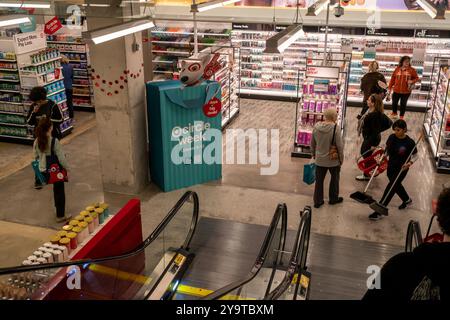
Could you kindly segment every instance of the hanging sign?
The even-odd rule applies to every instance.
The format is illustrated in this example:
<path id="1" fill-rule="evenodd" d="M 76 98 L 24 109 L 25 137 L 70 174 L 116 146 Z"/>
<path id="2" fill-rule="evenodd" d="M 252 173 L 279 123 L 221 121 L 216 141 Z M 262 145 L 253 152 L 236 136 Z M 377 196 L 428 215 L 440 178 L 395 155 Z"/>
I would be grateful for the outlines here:
<path id="1" fill-rule="evenodd" d="M 203 114 L 209 118 L 215 117 L 220 113 L 222 106 L 222 104 L 220 100 L 216 97 L 214 97 L 206 103 L 203 107 Z"/>
<path id="2" fill-rule="evenodd" d="M 36 20 L 34 16 L 30 16 L 28 17 L 30 21 L 31 22 L 25 23 L 23 23 L 19 24 L 19 27 L 22 33 L 32 32 L 36 31 Z"/>
<path id="3" fill-rule="evenodd" d="M 418 38 L 426 38 L 439 39 L 446 38 L 446 39 L 450 38 L 450 31 L 446 30 L 442 30 L 424 29 L 416 29 L 415 32 L 415 37 Z"/>
<path id="4" fill-rule="evenodd" d="M 62 25 L 58 18 L 55 15 L 55 17 L 48 21 L 45 25 L 45 27 L 44 32 L 49 35 L 51 35 L 55 33 L 57 31 L 62 28 Z"/>
<path id="5" fill-rule="evenodd" d="M 37 50 L 42 49 L 46 47 L 46 38 L 44 32 L 30 32 L 26 33 L 14 35 L 14 45 L 16 54 L 21 54 Z"/>
<path id="6" fill-rule="evenodd" d="M 369 36 L 388 36 L 409 37 L 413 37 L 414 35 L 414 30 L 410 29 L 400 29 L 384 28 L 380 29 L 372 28 L 367 28 L 366 31 L 366 35 Z"/>

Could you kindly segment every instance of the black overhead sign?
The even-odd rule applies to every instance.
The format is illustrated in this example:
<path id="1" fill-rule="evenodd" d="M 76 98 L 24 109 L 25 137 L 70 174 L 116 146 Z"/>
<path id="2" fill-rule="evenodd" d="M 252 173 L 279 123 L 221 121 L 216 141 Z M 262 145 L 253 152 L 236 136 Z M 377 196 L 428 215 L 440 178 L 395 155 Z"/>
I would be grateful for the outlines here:
<path id="1" fill-rule="evenodd" d="M 366 31 L 366 35 L 369 36 L 387 36 L 408 37 L 414 37 L 414 30 L 412 29 L 399 29 L 385 28 L 379 29 L 371 28 L 367 28 Z"/>
<path id="2" fill-rule="evenodd" d="M 329 26 L 328 28 L 328 32 L 332 34 L 352 35 L 365 35 L 365 28 L 361 28 L 355 27 L 357 28 L 349 27 L 341 27 Z M 326 27 L 325 26 L 322 26 L 318 28 L 320 33 L 325 33 L 326 29 Z"/>
<path id="3" fill-rule="evenodd" d="M 448 30 L 443 30 L 423 29 L 416 29 L 415 32 L 415 37 L 418 38 L 433 38 L 437 39 L 444 38 L 450 38 L 450 31 Z"/>

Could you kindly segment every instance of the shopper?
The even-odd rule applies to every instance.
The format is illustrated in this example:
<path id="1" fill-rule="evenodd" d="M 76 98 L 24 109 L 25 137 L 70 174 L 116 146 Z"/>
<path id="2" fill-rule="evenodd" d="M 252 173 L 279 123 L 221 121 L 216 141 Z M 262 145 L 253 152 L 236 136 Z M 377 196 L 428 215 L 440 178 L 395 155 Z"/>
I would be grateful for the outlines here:
<path id="1" fill-rule="evenodd" d="M 450 199 L 450 188 L 445 188 L 441 193 L 438 199 L 436 212 L 439 225 L 444 235 L 443 243 L 425 243 L 420 245 L 411 252 L 401 253 L 393 257 L 382 267 L 379 280 L 379 288 L 369 289 L 363 298 L 363 300 L 405 301 L 410 300 L 450 300 Z"/>
<path id="2" fill-rule="evenodd" d="M 73 101 L 73 65 L 69 64 L 69 60 L 65 55 L 61 55 L 62 71 L 64 79 L 64 83 L 67 102 L 67 105 L 69 113 L 69 117 L 72 119 L 74 118 Z"/>
<path id="3" fill-rule="evenodd" d="M 44 176 L 48 176 L 47 163 L 47 159 L 51 154 L 52 142 L 54 145 L 53 149 L 55 155 L 56 155 L 61 166 L 67 170 L 68 167 L 65 156 L 63 152 L 62 147 L 58 139 L 52 136 L 53 125 L 49 118 L 44 117 L 40 120 L 38 125 L 35 130 L 36 138 L 33 146 L 35 159 L 38 159 L 39 163 L 39 170 L 44 173 Z M 57 182 L 53 184 L 54 203 L 56 210 L 57 222 L 62 222 L 71 218 L 65 215 L 65 197 L 64 182 Z"/>
<path id="4" fill-rule="evenodd" d="M 343 141 L 341 135 L 340 129 L 337 125 L 337 113 L 336 109 L 328 109 L 324 111 L 325 121 L 317 123 L 313 130 L 311 145 L 311 152 L 316 164 L 316 179 L 314 195 L 314 207 L 319 209 L 324 203 L 324 181 L 327 171 L 330 171 L 331 177 L 329 188 L 329 204 L 333 205 L 342 202 L 343 198 L 339 196 L 339 189 L 340 169 L 344 159 L 343 146 Z"/>
<path id="5" fill-rule="evenodd" d="M 359 119 L 366 113 L 369 108 L 367 101 L 372 94 L 382 95 L 385 91 L 385 89 L 379 85 L 379 82 L 382 82 L 386 88 L 386 80 L 383 74 L 378 71 L 379 65 L 377 61 L 372 61 L 368 67 L 368 72 L 361 79 L 360 88 L 364 95 L 363 100 L 363 107 L 360 114 L 356 117 Z"/>
<path id="6" fill-rule="evenodd" d="M 400 119 L 403 119 L 406 111 L 407 103 L 415 84 L 419 79 L 416 71 L 411 65 L 411 58 L 407 56 L 403 56 L 400 61 L 398 66 L 393 73 L 390 81 L 389 86 L 388 100 L 392 99 L 392 112 L 390 116 L 397 117 L 397 112 L 399 103 L 400 101 Z"/>
<path id="7" fill-rule="evenodd" d="M 372 151 L 380 144 L 381 138 L 381 133 L 389 129 L 392 125 L 392 121 L 384 113 L 384 106 L 381 97 L 377 94 L 373 94 L 367 99 L 368 108 L 368 112 L 364 114 L 360 121 L 359 132 L 363 137 L 363 142 L 361 146 L 360 153 L 364 159 L 369 157 L 372 155 Z M 371 178 L 365 174 L 361 174 L 355 178 L 361 181 Z"/>
<path id="8" fill-rule="evenodd" d="M 417 148 L 415 148 L 415 142 L 406 134 L 407 130 L 407 123 L 402 119 L 395 121 L 392 127 L 394 134 L 390 135 L 386 143 L 386 150 L 389 158 L 387 172 L 389 182 L 384 192 L 381 204 L 387 207 L 395 193 L 399 196 L 403 203 L 398 207 L 400 211 L 412 203 L 412 200 L 406 191 L 402 183 L 408 173 L 409 169 L 417 158 Z M 384 216 L 374 211 L 368 218 L 372 220 L 379 220 Z M 388 193 L 398 175 L 400 175 L 396 183 L 389 194 Z M 412 156 L 407 163 L 407 161 L 412 151 Z"/>
<path id="9" fill-rule="evenodd" d="M 33 87 L 28 98 L 33 102 L 28 112 L 27 119 L 27 124 L 31 126 L 36 126 L 42 118 L 46 118 L 50 119 L 55 125 L 53 127 L 52 136 L 59 139 L 61 136 L 60 129 L 60 125 L 63 121 L 63 116 L 61 111 L 57 105 L 51 100 L 47 100 L 47 90 L 43 87 Z M 42 189 L 42 185 L 40 181 L 36 175 L 35 180 L 34 189 Z"/>
<path id="10" fill-rule="evenodd" d="M 32 126 L 36 126 L 42 118 L 49 118 L 54 125 L 53 127 L 52 136 L 60 139 L 61 137 L 60 125 L 63 121 L 63 115 L 59 107 L 51 100 L 47 99 L 47 90 L 43 87 L 40 86 L 32 88 L 29 97 L 32 103 L 28 112 L 27 119 L 28 125 Z"/>

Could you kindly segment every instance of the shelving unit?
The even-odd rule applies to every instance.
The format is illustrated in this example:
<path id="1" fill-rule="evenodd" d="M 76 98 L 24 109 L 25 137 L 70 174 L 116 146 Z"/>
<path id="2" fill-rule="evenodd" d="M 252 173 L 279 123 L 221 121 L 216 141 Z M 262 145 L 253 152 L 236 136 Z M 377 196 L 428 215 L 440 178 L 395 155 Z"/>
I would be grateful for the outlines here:
<path id="1" fill-rule="evenodd" d="M 336 108 L 338 111 L 338 127 L 343 134 L 345 121 L 348 78 L 350 57 L 345 56 L 343 60 L 329 60 L 326 66 L 321 65 L 322 59 L 308 59 L 306 70 L 306 76 L 303 85 L 302 96 L 300 102 L 297 102 L 294 139 L 294 146 L 291 157 L 312 158 L 310 149 L 313 129 L 316 123 L 324 120 L 323 115 L 323 111 L 330 108 Z"/>
<path id="2" fill-rule="evenodd" d="M 95 110 L 93 98 L 92 81 L 89 75 L 89 50 L 88 45 L 79 38 L 75 38 L 71 36 L 59 35 L 55 36 L 48 36 L 48 45 L 53 48 L 56 48 L 69 59 L 69 63 L 73 66 L 73 102 L 74 110 L 83 111 L 89 111 L 94 112 Z"/>
<path id="3" fill-rule="evenodd" d="M 26 110 L 23 104 L 23 99 L 17 58 L 12 40 L 2 40 L 0 50 L 0 70 L 0 141 L 16 142 L 23 143 L 30 143 L 34 140 L 32 132 L 26 124 Z"/>
<path id="4" fill-rule="evenodd" d="M 435 161 L 437 172 L 450 174 L 450 101 L 449 97 L 450 89 L 450 72 L 449 67 L 450 57 L 435 57 L 431 82 L 433 83 L 433 87 L 427 102 L 429 109 L 424 119 L 424 130 L 432 152 Z"/>
<path id="5" fill-rule="evenodd" d="M 178 79 L 180 69 L 179 61 L 194 55 L 194 41 L 192 24 L 181 23 L 173 22 L 160 22 L 157 28 L 151 30 L 152 56 L 153 80 Z M 198 23 L 198 39 L 199 51 L 212 46 L 230 46 L 230 29 L 227 28 L 228 24 L 217 24 L 214 30 L 210 29 L 210 25 L 206 23 Z"/>

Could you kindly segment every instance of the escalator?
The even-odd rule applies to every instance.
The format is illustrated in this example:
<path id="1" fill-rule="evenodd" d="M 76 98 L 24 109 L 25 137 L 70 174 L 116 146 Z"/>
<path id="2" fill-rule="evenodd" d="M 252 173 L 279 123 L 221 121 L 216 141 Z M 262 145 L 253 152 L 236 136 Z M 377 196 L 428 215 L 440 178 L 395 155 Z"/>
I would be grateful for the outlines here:
<path id="1" fill-rule="evenodd" d="M 0 269 L 0 283 L 6 284 L 2 288 L 8 288 L 8 293 L 13 299 L 60 300 L 118 299 L 123 300 L 165 300 L 174 298 L 180 283 L 195 257 L 195 253 L 191 249 L 190 244 L 196 233 L 199 219 L 199 199 L 195 192 L 187 191 L 144 241 L 134 249 L 124 254 L 102 258 L 71 261 L 56 263 L 13 267 Z M 242 281 L 234 283 L 205 297 L 205 299 L 220 299 L 233 290 L 238 290 L 235 298 L 239 298 L 244 292 L 243 285 L 256 284 L 265 291 L 257 297 L 278 299 L 288 292 L 300 271 L 306 274 L 305 265 L 309 239 L 310 217 L 310 209 L 306 209 L 302 217 L 290 259 L 286 262 L 287 205 L 278 205 L 261 247 L 258 257 L 248 277 Z M 294 293 L 301 292 L 303 288 L 295 280 Z M 257 276 L 268 273 L 268 279 L 261 278 L 262 283 L 257 284 Z M 275 286 L 275 278 L 281 278 L 280 285 Z"/>

